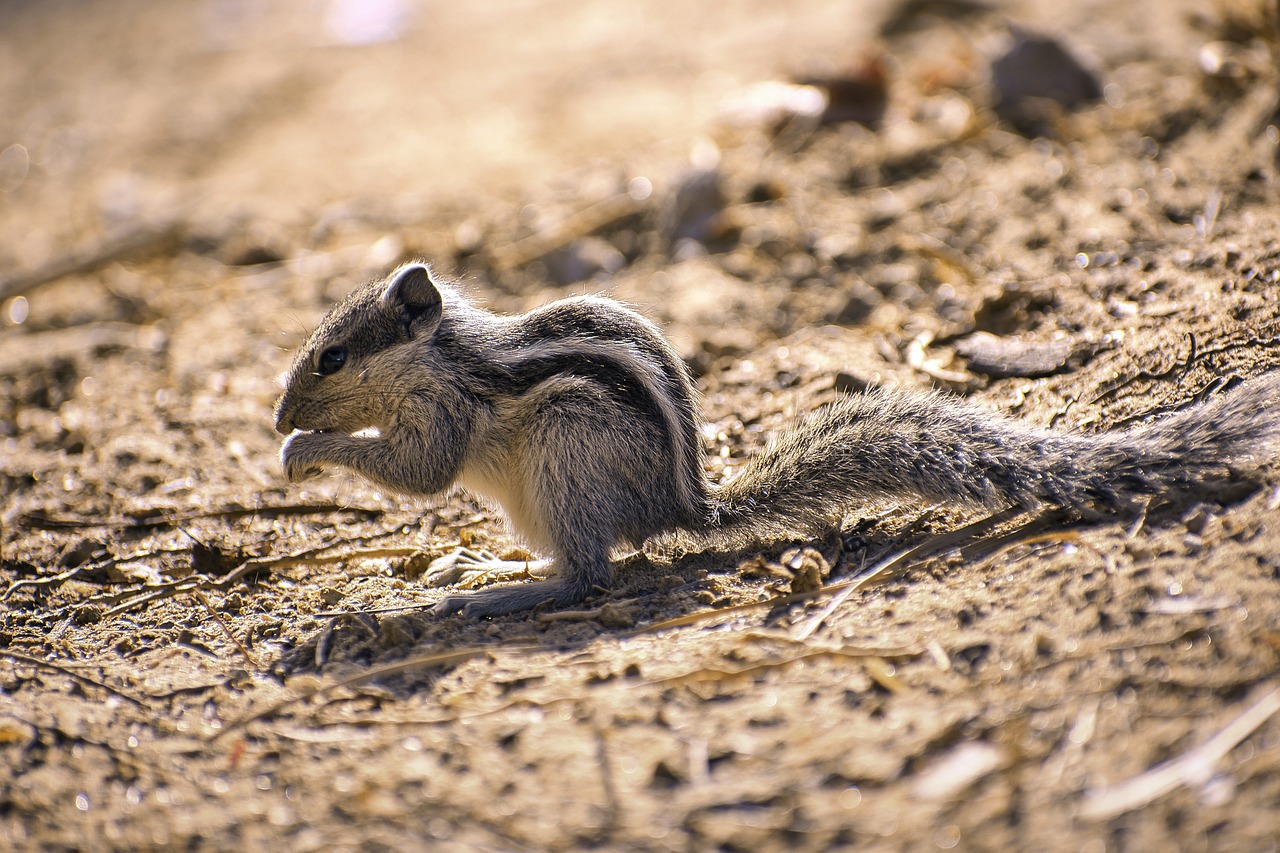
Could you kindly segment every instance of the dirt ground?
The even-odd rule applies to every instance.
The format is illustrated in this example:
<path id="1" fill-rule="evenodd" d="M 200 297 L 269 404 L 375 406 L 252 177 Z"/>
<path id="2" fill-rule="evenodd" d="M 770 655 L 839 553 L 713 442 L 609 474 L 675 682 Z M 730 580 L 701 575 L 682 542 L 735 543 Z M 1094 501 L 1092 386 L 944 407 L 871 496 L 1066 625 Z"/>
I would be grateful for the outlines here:
<path id="1" fill-rule="evenodd" d="M 532 0 L 517 4 L 26 0 L 0 6 L 0 847 L 17 850 L 1277 850 L 1280 823 L 1280 476 L 1242 470 L 1229 490 L 1085 524 L 1047 514 L 983 525 L 981 513 L 909 501 L 852 504 L 839 530 L 754 553 L 680 553 L 658 542 L 620 563 L 616 588 L 574 611 L 475 621 L 426 613 L 445 585 L 485 583 L 426 573 L 431 560 L 461 547 L 522 555 L 498 514 L 458 489 L 423 505 L 341 477 L 288 486 L 280 473 L 270 411 L 293 350 L 338 296 L 403 260 L 423 257 L 496 311 L 521 311 L 566 294 L 612 292 L 659 322 L 699 377 L 709 474 L 718 481 L 800 411 L 873 384 L 946 389 L 1033 423 L 1086 432 L 1128 427 L 1243 384 L 1280 363 L 1280 19 L 1272 2 L 675 2 Z M 1067 47 L 1026 58 L 1040 36 Z"/>

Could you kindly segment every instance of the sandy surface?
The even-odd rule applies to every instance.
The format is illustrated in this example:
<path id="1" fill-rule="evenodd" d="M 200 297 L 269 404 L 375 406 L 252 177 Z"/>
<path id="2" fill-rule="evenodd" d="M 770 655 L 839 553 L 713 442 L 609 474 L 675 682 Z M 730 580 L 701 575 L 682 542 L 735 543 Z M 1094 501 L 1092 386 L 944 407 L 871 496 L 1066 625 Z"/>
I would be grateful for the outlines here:
<path id="1" fill-rule="evenodd" d="M 1280 830 L 1280 498 L 1274 470 L 1240 471 L 1234 488 L 1087 524 L 1041 515 L 946 539 L 982 515 L 909 501 L 853 503 L 839 530 L 754 553 L 678 553 L 656 546 L 620 565 L 616 589 L 570 614 L 531 614 L 485 623 L 425 613 L 444 593 L 425 567 L 460 545 L 521 555 L 498 514 L 458 489 L 423 504 L 344 478 L 285 484 L 269 412 L 293 350 L 338 296 L 403 260 L 422 256 L 494 310 L 521 311 L 569 293 L 612 292 L 657 320 L 699 377 L 710 475 L 718 480 L 798 413 L 869 384 L 944 388 L 1033 423 L 1086 432 L 1127 427 L 1234 388 L 1280 364 L 1280 83 L 1277 21 L 1252 2 L 1012 4 L 574 2 L 353 4 L 385 15 L 357 20 L 341 2 L 47 2 L 0 8 L 0 791 L 0 847 L 16 849 L 1190 850 L 1275 851 Z M 1065 43 L 1101 96 L 1020 113 L 993 107 L 1034 69 L 998 70 L 1020 27 Z M 828 115 L 761 119 L 758 82 L 821 78 L 838 97 Z M 826 613 L 830 592 L 785 605 L 798 546 L 830 584 L 917 547 Z M 1051 82 L 1079 74 L 1061 60 L 1048 66 Z"/>

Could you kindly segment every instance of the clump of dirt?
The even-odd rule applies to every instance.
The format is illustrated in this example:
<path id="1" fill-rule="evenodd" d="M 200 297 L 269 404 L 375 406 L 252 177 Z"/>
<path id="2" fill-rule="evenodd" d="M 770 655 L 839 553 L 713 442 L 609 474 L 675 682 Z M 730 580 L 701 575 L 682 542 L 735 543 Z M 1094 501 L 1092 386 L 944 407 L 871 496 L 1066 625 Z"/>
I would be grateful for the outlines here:
<path id="1" fill-rule="evenodd" d="M 1032 423 L 1085 432 L 1125 428 L 1241 385 L 1280 364 L 1280 33 L 1267 3 L 1097 5 L 1097 10 L 903 2 L 868 5 L 854 27 L 839 4 L 796 4 L 785 45 L 770 55 L 777 68 L 732 64 L 733 44 L 767 43 L 767 11 L 730 13 L 704 60 L 772 84 L 744 89 L 720 112 L 694 100 L 644 101 L 679 80 L 689 4 L 661 3 L 623 48 L 610 43 L 582 4 L 577 67 L 617 74 L 671 142 L 602 143 L 608 124 L 541 128 L 527 180 L 468 171 L 472 192 L 433 199 L 392 194 L 416 152 L 438 167 L 441 148 L 400 135 L 379 161 L 355 118 L 413 100 L 424 79 L 409 73 L 425 44 L 461 61 L 472 29 L 489 26 L 501 45 L 525 45 L 510 25 L 443 8 L 430 26 L 378 48 L 275 49 L 288 25 L 213 16 L 236 47 L 194 54 L 161 37 L 152 61 L 175 85 L 132 89 L 109 141 L 71 119 L 122 89 L 139 61 L 99 10 L 68 23 L 65 4 L 18 4 L 0 14 L 34 72 L 13 88 L 19 148 L 0 152 L 0 186 L 26 213 L 0 212 L 9 234 L 0 344 L 0 838 L 7 848 L 598 849 L 1273 849 L 1280 830 L 1280 495 L 1273 468 L 1238 472 L 1230 489 L 1086 523 L 1052 516 L 995 518 L 910 501 L 857 503 L 827 536 L 749 554 L 682 553 L 658 543 L 619 562 L 617 586 L 576 610 L 477 622 L 425 612 L 443 593 L 426 567 L 459 546 L 525 559 L 497 513 L 458 489 L 422 505 L 347 479 L 285 485 L 269 413 L 292 348 L 343 292 L 405 259 L 423 256 L 493 309 L 518 312 L 563 295 L 602 290 L 629 302 L 662 325 L 700 380 L 709 476 L 723 478 L 800 412 L 868 386 L 941 387 Z M 596 103 L 602 91 L 538 54 L 491 99 L 535 112 L 550 103 Z M 137 38 L 187 34 L 191 12 L 137 2 Z M 70 100 L 51 54 L 93 44 L 82 104 Z M 325 131 L 358 162 L 359 179 L 328 174 Z M 516 24 L 556 33 L 560 5 L 532 4 Z M 504 151 L 502 115 L 488 112 L 467 132 Z M 93 151 L 122 171 L 104 184 L 77 151 Z M 289 205 L 253 196 L 258 183 L 295 192 Z M 160 119 L 190 109 L 204 124 Z M 259 201 L 236 208 L 227 188 Z"/>

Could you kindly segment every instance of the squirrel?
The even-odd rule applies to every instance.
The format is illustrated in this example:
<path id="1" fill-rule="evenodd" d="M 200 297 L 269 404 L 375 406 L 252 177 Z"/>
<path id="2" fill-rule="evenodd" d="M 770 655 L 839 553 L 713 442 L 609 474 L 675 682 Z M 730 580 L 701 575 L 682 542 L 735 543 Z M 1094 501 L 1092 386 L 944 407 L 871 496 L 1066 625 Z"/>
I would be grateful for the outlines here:
<path id="1" fill-rule="evenodd" d="M 782 434 L 723 486 L 710 484 L 703 471 L 697 390 L 683 361 L 652 322 L 614 300 L 588 296 L 558 300 L 522 315 L 501 316 L 478 307 L 419 262 L 358 288 L 330 311 L 297 354 L 274 412 L 285 476 L 292 483 L 331 469 L 345 469 L 406 495 L 430 496 L 457 483 L 502 505 L 515 531 L 552 559 L 553 578 L 446 597 L 435 611 L 495 617 L 543 605 L 570 606 L 611 583 L 610 553 L 620 546 L 638 547 L 659 534 L 727 535 L 737 542 L 762 541 L 828 525 L 859 498 L 906 496 L 994 509 L 1058 507 L 1083 516 L 1134 506 L 1144 496 L 1186 495 L 1229 478 L 1231 463 L 1251 464 L 1280 437 L 1280 421 L 1271 409 L 1280 398 L 1280 371 L 1203 403 L 1126 431 L 1081 434 L 1038 428 L 938 392 L 866 390 L 818 408 Z"/>

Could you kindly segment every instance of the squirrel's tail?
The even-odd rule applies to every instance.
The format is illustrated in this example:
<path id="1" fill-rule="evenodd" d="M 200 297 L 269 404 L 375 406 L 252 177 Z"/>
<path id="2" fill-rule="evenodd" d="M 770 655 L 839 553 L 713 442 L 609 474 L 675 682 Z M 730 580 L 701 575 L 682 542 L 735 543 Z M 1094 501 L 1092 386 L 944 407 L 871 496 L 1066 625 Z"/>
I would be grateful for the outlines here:
<path id="1" fill-rule="evenodd" d="M 742 530 L 769 536 L 783 536 L 837 518 L 841 511 L 866 498 L 911 494 L 928 501 L 963 503 L 991 508 L 1056 506 L 1083 513 L 1129 506 L 1139 495 L 1178 495 L 1229 482 L 1231 464 L 1258 464 L 1280 443 L 1280 373 L 1270 374 L 1205 403 L 1129 430 L 1095 434 L 1068 433 L 1030 426 L 946 395 L 875 390 L 844 399 L 814 412 L 748 462 L 740 474 L 713 494 L 711 528 L 723 531 Z"/>

